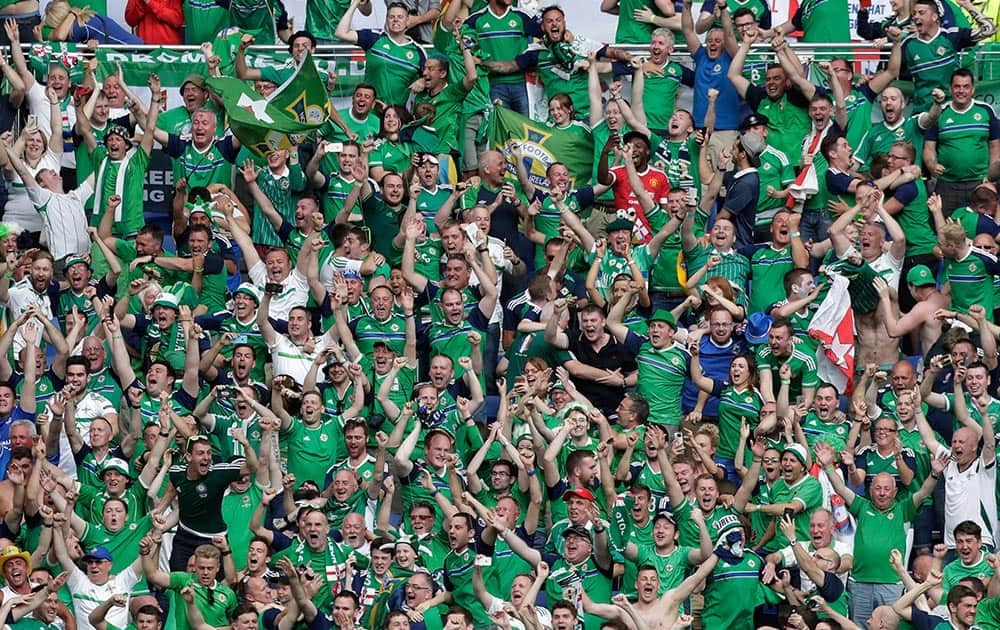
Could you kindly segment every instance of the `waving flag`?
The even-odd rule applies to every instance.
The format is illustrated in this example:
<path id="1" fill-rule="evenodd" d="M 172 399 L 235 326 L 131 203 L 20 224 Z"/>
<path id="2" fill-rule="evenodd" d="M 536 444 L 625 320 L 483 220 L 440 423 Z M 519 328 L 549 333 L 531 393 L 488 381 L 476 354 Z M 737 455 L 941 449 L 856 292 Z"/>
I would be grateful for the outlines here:
<path id="1" fill-rule="evenodd" d="M 521 115 L 511 110 L 497 106 L 488 113 L 487 133 L 490 147 L 503 153 L 508 163 L 508 171 L 514 172 L 514 159 L 506 149 L 506 141 L 513 139 L 521 143 L 526 167 L 530 179 L 537 185 L 546 185 L 546 170 L 554 162 L 561 162 L 565 164 L 569 172 L 573 187 L 583 186 L 590 180 L 594 155 L 593 141 L 587 136 L 549 126 Z"/>
<path id="2" fill-rule="evenodd" d="M 292 148 L 304 141 L 308 134 L 320 127 L 328 118 L 330 110 L 329 97 L 311 56 L 307 56 L 291 77 L 267 98 L 252 90 L 246 82 L 234 78 L 222 77 L 208 78 L 206 86 L 222 100 L 229 119 L 229 126 L 243 145 L 258 155 L 265 155 L 271 151 Z"/>
<path id="3" fill-rule="evenodd" d="M 808 332 L 809 336 L 821 341 L 817 353 L 817 374 L 821 380 L 834 384 L 842 394 L 849 395 L 852 391 L 855 366 L 855 336 L 854 315 L 851 303 L 848 279 L 840 275 L 832 275 L 832 286 L 812 319 Z"/>

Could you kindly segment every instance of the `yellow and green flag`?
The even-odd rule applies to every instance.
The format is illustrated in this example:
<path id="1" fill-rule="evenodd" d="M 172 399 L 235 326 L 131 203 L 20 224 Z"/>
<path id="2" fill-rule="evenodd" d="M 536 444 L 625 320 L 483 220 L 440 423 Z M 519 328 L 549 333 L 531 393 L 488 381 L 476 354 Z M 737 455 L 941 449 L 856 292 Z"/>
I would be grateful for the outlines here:
<path id="1" fill-rule="evenodd" d="M 330 111 L 330 104 L 324 82 L 320 76 L 311 56 L 307 55 L 291 77 L 269 96 L 265 98 L 253 90 L 248 83 L 231 77 L 214 77 L 206 80 L 206 87 L 222 100 L 228 119 L 230 128 L 243 145 L 256 154 L 265 155 L 271 151 L 293 148 L 304 141 L 308 135 L 327 121 Z"/>

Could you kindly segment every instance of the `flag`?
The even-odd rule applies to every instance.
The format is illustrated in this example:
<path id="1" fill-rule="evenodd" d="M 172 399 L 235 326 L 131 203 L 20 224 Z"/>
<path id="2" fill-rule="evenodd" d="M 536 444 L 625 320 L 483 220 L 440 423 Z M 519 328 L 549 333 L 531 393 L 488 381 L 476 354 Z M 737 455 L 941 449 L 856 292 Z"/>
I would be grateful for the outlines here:
<path id="1" fill-rule="evenodd" d="M 855 336 L 854 315 L 850 299 L 848 279 L 840 275 L 833 275 L 830 289 L 813 317 L 808 330 L 809 336 L 820 341 L 820 345 L 817 350 L 817 374 L 821 380 L 835 385 L 842 394 L 848 395 L 852 392 L 855 363 Z"/>
<path id="2" fill-rule="evenodd" d="M 243 145 L 256 154 L 265 155 L 270 151 L 293 148 L 305 140 L 308 134 L 320 127 L 329 118 L 330 104 L 324 84 L 309 54 L 291 77 L 267 98 L 252 90 L 246 82 L 234 78 L 222 77 L 209 78 L 206 82 L 207 87 L 222 100 L 229 119 L 229 126 Z"/>
<path id="3" fill-rule="evenodd" d="M 487 135 L 490 147 L 504 153 L 510 173 L 515 171 L 514 158 L 506 148 L 507 140 L 514 139 L 520 143 L 529 177 L 534 185 L 547 187 L 546 170 L 554 162 L 564 163 L 569 171 L 572 189 L 590 182 L 594 157 L 594 148 L 592 138 L 566 130 L 557 129 L 523 116 L 509 109 L 497 106 L 488 111 Z"/>

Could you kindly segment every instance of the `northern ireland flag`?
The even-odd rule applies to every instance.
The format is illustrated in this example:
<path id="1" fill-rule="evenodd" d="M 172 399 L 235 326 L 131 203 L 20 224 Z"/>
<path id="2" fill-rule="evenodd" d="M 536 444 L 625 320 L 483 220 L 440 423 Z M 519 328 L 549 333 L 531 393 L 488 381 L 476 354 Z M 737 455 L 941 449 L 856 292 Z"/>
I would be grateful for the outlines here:
<path id="1" fill-rule="evenodd" d="M 855 335 L 854 316 L 848 291 L 849 283 L 848 279 L 840 275 L 832 275 L 832 286 L 812 319 L 808 332 L 809 336 L 820 341 L 820 345 L 817 350 L 817 374 L 821 380 L 835 385 L 842 394 L 850 395 L 853 389 L 853 380 L 855 368 Z"/>

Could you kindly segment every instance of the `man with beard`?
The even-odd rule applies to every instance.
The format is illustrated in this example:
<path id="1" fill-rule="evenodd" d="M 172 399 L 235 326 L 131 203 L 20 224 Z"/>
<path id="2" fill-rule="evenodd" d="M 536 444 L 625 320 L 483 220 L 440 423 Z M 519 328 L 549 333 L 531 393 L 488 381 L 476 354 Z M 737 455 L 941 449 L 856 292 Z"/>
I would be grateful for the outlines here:
<path id="1" fill-rule="evenodd" d="M 759 388 L 766 404 L 776 402 L 778 389 L 774 387 L 774 377 L 780 366 L 788 365 L 791 370 L 789 400 L 794 400 L 801 395 L 806 408 L 811 407 L 815 393 L 815 389 L 819 382 L 816 372 L 815 358 L 799 349 L 793 341 L 793 329 L 789 320 L 777 320 L 772 323 L 768 336 L 768 344 L 763 344 L 757 349 L 756 356 L 760 383 Z"/>
<path id="2" fill-rule="evenodd" d="M 224 310 L 226 305 L 227 281 L 227 272 L 226 263 L 222 255 L 213 249 L 214 237 L 211 227 L 201 224 L 191 224 L 186 231 L 187 254 L 174 257 L 165 257 L 158 262 L 159 266 L 174 272 L 184 281 L 189 282 L 198 295 L 198 306 L 195 310 L 197 314 L 208 313 L 216 313 Z M 153 263 L 158 264 L 154 258 Z"/>
<path id="3" fill-rule="evenodd" d="M 615 207 L 627 211 L 629 215 L 634 215 L 635 224 L 631 236 L 631 240 L 640 244 L 648 243 L 659 228 L 662 218 L 654 222 L 652 215 L 657 208 L 654 201 L 664 197 L 669 188 L 667 176 L 662 170 L 650 166 L 651 143 L 648 137 L 636 130 L 620 137 L 616 132 L 610 135 L 599 159 L 597 180 L 601 185 L 609 187 L 614 191 Z M 622 142 L 624 164 L 613 168 L 609 167 L 608 155 L 619 147 Z M 591 250 L 585 246 L 584 251 Z"/>
<path id="4" fill-rule="evenodd" d="M 915 147 L 923 147 L 924 131 L 936 123 L 941 113 L 941 106 L 946 98 L 942 89 L 936 87 L 931 93 L 932 100 L 930 108 L 924 112 L 916 113 L 908 117 L 903 116 L 907 105 L 905 94 L 897 87 L 891 85 L 881 92 L 879 99 L 882 120 L 872 125 L 861 139 L 853 155 L 853 160 L 860 172 L 870 172 L 873 157 L 888 154 L 893 143 L 899 141 L 906 141 Z M 916 164 L 922 164 L 922 151 L 916 154 Z"/>
<path id="5" fill-rule="evenodd" d="M 551 95 L 564 93 L 570 96 L 575 111 L 585 119 L 589 115 L 588 80 L 586 71 L 590 63 L 604 60 L 630 64 L 633 56 L 623 48 L 603 44 L 569 32 L 566 25 L 565 12 L 558 5 L 550 5 L 540 11 L 541 46 L 529 46 L 511 62 L 498 62 L 488 61 L 483 64 L 493 72 L 501 74 L 509 74 L 537 68 L 546 94 Z"/>
<path id="6" fill-rule="evenodd" d="M 381 479 L 388 473 L 388 469 L 383 458 L 381 470 L 376 473 L 377 459 L 369 453 L 366 447 L 368 443 L 369 427 L 365 417 L 353 417 L 346 420 L 343 430 L 343 439 L 347 454 L 345 458 L 337 462 L 327 471 L 326 480 L 327 485 L 331 484 L 335 474 L 342 470 L 353 472 L 357 478 L 357 483 L 366 490 L 376 478 Z"/>
<path id="7" fill-rule="evenodd" d="M 70 255 L 64 261 L 63 273 L 65 280 L 60 286 L 58 302 L 55 308 L 55 313 L 62 324 L 63 330 L 68 331 L 72 328 L 71 315 L 74 309 L 86 319 L 85 334 L 92 334 L 99 323 L 92 300 L 117 293 L 117 279 L 121 272 L 120 262 L 107 251 L 105 256 L 109 262 L 109 270 L 102 278 L 95 279 L 89 257 Z M 98 238 L 96 229 L 90 228 L 88 231 L 94 239 L 94 244 L 103 249 L 105 246 L 102 240 Z"/>
<path id="8" fill-rule="evenodd" d="M 55 287 L 52 283 L 54 259 L 48 251 L 38 249 L 32 254 L 29 274 L 11 287 L 11 262 L 6 263 L 7 271 L 0 279 L 0 302 L 6 307 L 8 316 L 12 320 L 17 320 L 28 309 L 36 305 L 39 310 L 39 317 L 49 320 L 53 319 L 51 296 Z M 34 344 L 39 345 L 41 341 L 43 324 L 32 320 L 24 323 L 37 332 Z M 14 341 L 14 350 L 16 354 L 26 344 L 20 329 Z M 58 178 L 58 174 L 52 176 Z"/>

